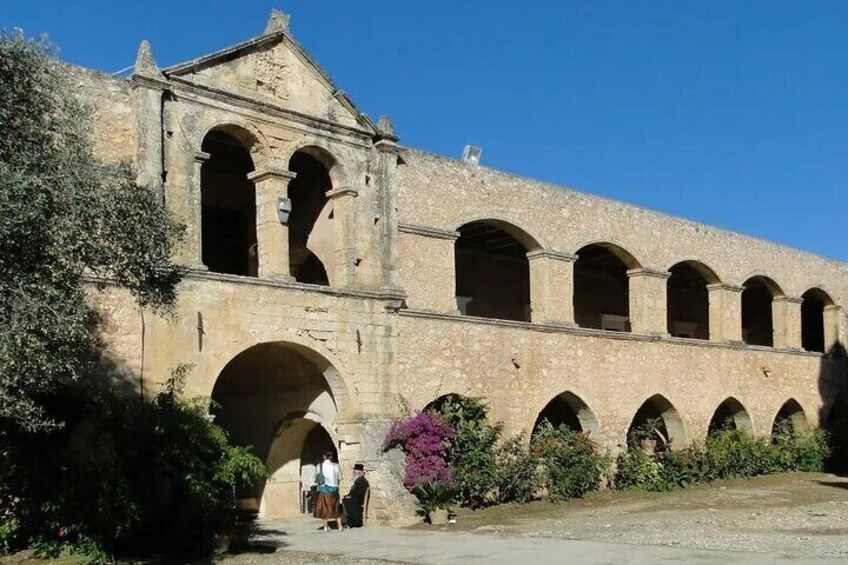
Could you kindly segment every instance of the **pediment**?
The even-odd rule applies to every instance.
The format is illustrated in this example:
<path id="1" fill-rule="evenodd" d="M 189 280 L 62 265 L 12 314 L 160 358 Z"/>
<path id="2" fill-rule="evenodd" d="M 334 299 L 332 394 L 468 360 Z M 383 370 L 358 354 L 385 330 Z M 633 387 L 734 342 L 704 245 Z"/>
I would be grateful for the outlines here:
<path id="1" fill-rule="evenodd" d="M 192 61 L 164 69 L 163 74 L 167 77 L 176 77 L 201 86 L 250 98 L 302 114 L 341 125 L 376 132 L 373 123 L 357 109 L 345 94 L 336 88 L 331 79 L 288 33 L 276 32 Z"/>

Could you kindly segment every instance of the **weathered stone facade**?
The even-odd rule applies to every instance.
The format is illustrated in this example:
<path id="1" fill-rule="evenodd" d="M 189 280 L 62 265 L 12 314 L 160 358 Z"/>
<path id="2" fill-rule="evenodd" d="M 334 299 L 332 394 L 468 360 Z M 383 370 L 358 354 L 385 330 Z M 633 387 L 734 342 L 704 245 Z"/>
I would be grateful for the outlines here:
<path id="1" fill-rule="evenodd" d="M 380 453 L 384 431 L 391 420 L 449 393 L 484 397 L 510 433 L 530 432 L 544 408 L 559 395 L 583 428 L 612 450 L 621 449 L 634 416 L 647 401 L 664 419 L 675 446 L 705 436 L 718 407 L 729 397 L 740 422 L 758 434 L 769 434 L 778 412 L 816 425 L 842 392 L 843 359 L 838 349 L 848 330 L 840 305 L 848 302 L 848 266 L 752 238 L 400 146 L 388 119 L 376 124 L 360 113 L 291 36 L 287 17 L 275 11 L 263 35 L 231 48 L 166 70 L 157 68 L 149 45 L 143 43 L 133 76 L 126 80 L 78 69 L 69 70 L 96 107 L 95 147 L 104 158 L 134 161 L 141 182 L 156 189 L 188 231 L 178 259 L 189 268 L 174 316 L 165 319 L 138 310 L 126 294 L 112 290 L 99 294 L 112 355 L 149 394 L 178 363 L 193 363 L 188 393 L 213 397 L 221 406 L 217 416 L 237 440 L 252 444 L 268 462 L 272 476 L 255 494 L 266 516 L 297 512 L 303 474 L 323 445 L 337 450 L 344 470 L 360 459 L 374 471 L 374 514 L 381 519 L 395 518 L 405 512 L 398 498 L 397 461 Z M 228 254 L 212 248 L 212 241 L 236 250 Z M 236 202 L 236 189 L 249 200 Z"/>

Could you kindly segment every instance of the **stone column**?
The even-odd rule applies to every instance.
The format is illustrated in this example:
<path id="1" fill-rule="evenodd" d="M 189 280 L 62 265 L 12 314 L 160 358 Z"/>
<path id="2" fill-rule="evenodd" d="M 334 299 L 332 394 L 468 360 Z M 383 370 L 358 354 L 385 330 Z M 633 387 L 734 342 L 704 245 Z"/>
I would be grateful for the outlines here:
<path id="1" fill-rule="evenodd" d="M 256 201 L 256 231 L 258 247 L 258 277 L 287 281 L 294 280 L 290 273 L 288 227 L 282 223 L 278 214 L 279 202 L 288 200 L 287 190 L 289 181 L 294 178 L 295 174 L 282 168 L 270 167 L 264 170 L 248 173 L 248 179 L 255 183 Z"/>
<path id="2" fill-rule="evenodd" d="M 830 353 L 835 346 L 841 342 L 840 333 L 840 320 L 839 320 L 841 309 L 839 305 L 826 305 L 823 312 L 824 332 L 824 345 L 825 353 Z"/>
<path id="3" fill-rule="evenodd" d="M 802 345 L 801 332 L 801 309 L 802 299 L 797 297 L 783 296 L 772 298 L 773 345 L 777 348 L 801 349 Z"/>
<path id="4" fill-rule="evenodd" d="M 435 312 L 455 314 L 459 312 L 456 297 L 456 277 L 455 244 L 460 232 L 399 223 L 399 272 L 403 288 L 407 295 L 408 308 Z"/>
<path id="5" fill-rule="evenodd" d="M 742 343 L 741 299 L 744 288 L 720 283 L 713 283 L 706 286 L 708 292 L 709 308 L 709 337 L 711 341 L 735 343 Z"/>
<path id="6" fill-rule="evenodd" d="M 379 202 L 382 219 L 379 233 L 382 265 L 382 277 L 381 290 L 385 291 L 402 293 L 399 272 L 399 243 L 397 199 L 397 178 L 398 160 L 401 149 L 394 141 L 384 139 L 377 142 L 374 146 L 378 154 L 379 167 L 378 172 Z"/>
<path id="7" fill-rule="evenodd" d="M 531 322 L 565 326 L 574 326 L 573 294 L 574 290 L 573 277 L 573 267 L 576 257 L 568 254 L 553 251 L 538 250 L 527 253 L 530 277 Z"/>
<path id="8" fill-rule="evenodd" d="M 658 335 L 668 335 L 667 326 L 667 281 L 670 276 L 668 272 L 639 268 L 628 270 L 631 331 L 635 333 Z"/>
<path id="9" fill-rule="evenodd" d="M 202 167 L 212 156 L 206 152 L 199 151 L 194 156 L 192 173 L 190 185 L 189 205 L 192 212 L 192 220 L 186 224 L 187 236 L 185 242 L 185 263 L 195 270 L 208 270 L 202 259 Z"/>
<path id="10" fill-rule="evenodd" d="M 335 226 L 335 262 L 334 266 L 335 286 L 339 288 L 356 287 L 355 273 L 357 257 L 356 248 L 355 219 L 355 199 L 358 195 L 358 190 L 351 187 L 344 187 L 327 191 L 326 196 L 332 202 Z"/>

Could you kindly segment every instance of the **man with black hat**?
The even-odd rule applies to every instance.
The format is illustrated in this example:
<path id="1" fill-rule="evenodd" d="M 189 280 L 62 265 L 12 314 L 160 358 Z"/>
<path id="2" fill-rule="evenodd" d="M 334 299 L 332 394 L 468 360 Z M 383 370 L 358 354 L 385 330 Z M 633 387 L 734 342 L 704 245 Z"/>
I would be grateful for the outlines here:
<path id="1" fill-rule="evenodd" d="M 343 499 L 343 505 L 347 527 L 362 527 L 364 514 L 370 492 L 370 486 L 365 476 L 364 464 L 356 463 L 353 471 L 354 481 L 349 493 Z"/>

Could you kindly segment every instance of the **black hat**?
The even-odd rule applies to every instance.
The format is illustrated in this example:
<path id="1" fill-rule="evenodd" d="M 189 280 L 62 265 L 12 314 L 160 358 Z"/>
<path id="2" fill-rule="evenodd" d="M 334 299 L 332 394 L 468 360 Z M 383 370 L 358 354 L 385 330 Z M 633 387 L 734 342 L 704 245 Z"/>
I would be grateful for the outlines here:
<path id="1" fill-rule="evenodd" d="M 355 463 L 353 469 L 355 471 L 365 471 L 364 466 L 364 464 L 360 463 Z"/>

